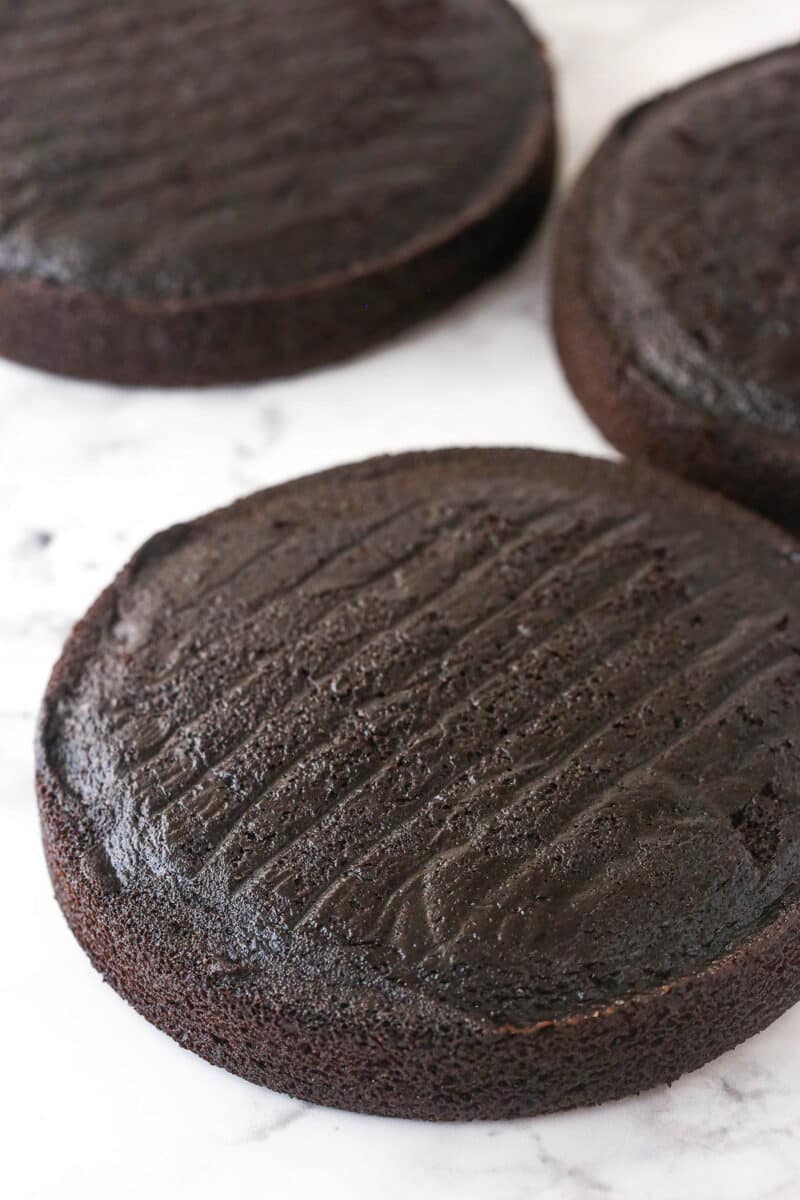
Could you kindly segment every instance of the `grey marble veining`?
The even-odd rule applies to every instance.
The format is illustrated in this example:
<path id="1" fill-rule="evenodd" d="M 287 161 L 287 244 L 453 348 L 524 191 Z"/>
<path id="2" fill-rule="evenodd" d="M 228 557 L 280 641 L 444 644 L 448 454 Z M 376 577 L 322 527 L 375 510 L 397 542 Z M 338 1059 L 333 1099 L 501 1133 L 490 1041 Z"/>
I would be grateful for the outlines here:
<path id="1" fill-rule="evenodd" d="M 289 476 L 382 451 L 447 444 L 536 444 L 591 453 L 607 452 L 562 382 L 547 327 L 547 234 L 512 272 L 435 322 L 354 363 L 289 382 L 196 393 L 132 392 L 59 379 L 0 363 L 0 755 L 5 775 L 0 807 L 0 908 L 4 917 L 0 1001 L 5 1035 L 0 1123 L 5 1139 L 0 1171 L 5 1193 L 15 1198 L 236 1195 L 298 1200 L 323 1195 L 334 1200 L 594 1200 L 793 1200 L 800 1195 L 800 1006 L 742 1047 L 672 1086 L 602 1108 L 527 1121 L 467 1126 L 395 1122 L 323 1110 L 262 1091 L 207 1066 L 155 1031 L 101 983 L 70 936 L 53 901 L 41 854 L 33 801 L 31 747 L 36 710 L 49 670 L 70 627 L 141 541 L 157 529 Z M 637 98 L 709 67 L 800 35 L 797 0 L 532 0 L 527 4 L 549 42 L 558 77 L 564 145 L 563 174 L 570 177 L 612 115 Z"/>

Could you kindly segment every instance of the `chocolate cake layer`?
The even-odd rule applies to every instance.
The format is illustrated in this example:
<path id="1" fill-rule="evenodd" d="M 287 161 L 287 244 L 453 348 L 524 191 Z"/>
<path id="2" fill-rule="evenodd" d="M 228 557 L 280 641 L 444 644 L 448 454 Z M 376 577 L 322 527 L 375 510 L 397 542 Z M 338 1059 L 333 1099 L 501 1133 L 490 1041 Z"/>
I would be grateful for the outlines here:
<path id="1" fill-rule="evenodd" d="M 556 328 L 565 368 L 579 398 L 612 442 L 626 452 L 718 488 L 794 528 L 800 528 L 800 226 L 796 202 L 800 173 L 796 151 L 800 134 L 800 46 L 792 46 L 716 73 L 637 107 L 620 119 L 594 156 L 575 189 L 562 226 L 556 285 Z"/>
<path id="2" fill-rule="evenodd" d="M 433 1118 L 500 1117 L 599 1101 L 674 1078 L 761 1028 L 800 995 L 797 895 L 800 884 L 800 551 L 790 538 L 732 505 L 648 470 L 526 450 L 460 450 L 373 460 L 272 488 L 148 541 L 76 628 L 49 685 L 40 726 L 38 777 L 45 844 L 56 892 L 73 930 L 105 977 L 153 1022 L 214 1063 L 294 1095 L 358 1110 Z"/>
<path id="3" fill-rule="evenodd" d="M 57 371 L 130 383 L 199 384 L 292 372 L 349 355 L 438 308 L 504 265 L 533 231 L 549 191 L 553 154 L 553 116 L 548 68 L 537 40 L 506 0 L 286 0 L 40 0 L 4 7 L 0 16 L 0 54 L 6 64 L 0 88 L 0 353 Z"/>

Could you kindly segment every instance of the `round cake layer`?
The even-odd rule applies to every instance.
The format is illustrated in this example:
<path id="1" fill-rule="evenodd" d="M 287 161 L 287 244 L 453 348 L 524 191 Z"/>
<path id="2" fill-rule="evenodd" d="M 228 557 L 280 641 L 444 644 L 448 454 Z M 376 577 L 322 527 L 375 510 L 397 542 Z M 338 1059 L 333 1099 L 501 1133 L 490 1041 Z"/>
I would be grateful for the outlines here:
<path id="1" fill-rule="evenodd" d="M 505 1116 L 600 1100 L 676 1076 L 748 1035 L 800 995 L 796 902 L 799 863 L 800 553 L 790 539 L 726 503 L 644 470 L 532 450 L 463 450 L 372 460 L 265 491 L 150 540 L 77 627 L 53 676 L 42 712 L 38 766 L 45 843 L 57 894 L 80 941 L 109 980 L 154 1022 L 215 1063 L 294 1094 L 355 1109 L 427 1117 Z"/>
<path id="2" fill-rule="evenodd" d="M 610 439 L 626 451 L 715 486 L 793 526 L 800 527 L 800 225 L 795 199 L 800 178 L 796 150 L 800 129 L 800 46 L 793 46 L 710 75 L 634 109 L 617 122 L 578 183 L 563 223 L 556 292 L 556 325 L 566 369 L 580 399 Z"/>
<path id="3" fill-rule="evenodd" d="M 549 190 L 554 150 L 549 71 L 539 44 L 507 0 L 235 0 L 88 0 L 39 0 L 3 17 L 0 50 L 6 65 L 0 90 L 0 199 L 0 350 L 9 356 L 64 372 L 136 383 L 201 383 L 289 372 L 349 354 L 425 315 L 504 264 L 532 231 Z"/>

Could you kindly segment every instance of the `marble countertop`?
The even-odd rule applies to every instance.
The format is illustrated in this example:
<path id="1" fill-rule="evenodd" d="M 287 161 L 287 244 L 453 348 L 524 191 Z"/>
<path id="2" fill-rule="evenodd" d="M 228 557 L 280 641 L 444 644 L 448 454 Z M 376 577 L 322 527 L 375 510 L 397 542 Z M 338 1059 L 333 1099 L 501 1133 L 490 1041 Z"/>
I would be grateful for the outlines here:
<path id="1" fill-rule="evenodd" d="M 775 1200 L 800 1196 L 800 1005 L 751 1042 L 678 1083 L 624 1102 L 555 1117 L 473 1126 L 436 1126 L 353 1116 L 284 1099 L 211 1068 L 150 1027 L 101 982 L 69 934 L 53 900 L 40 849 L 32 783 L 31 745 L 35 712 L 48 672 L 71 625 L 141 541 L 158 528 L 228 501 L 243 492 L 321 467 L 383 451 L 447 444 L 532 444 L 600 454 L 610 452 L 576 406 L 561 378 L 547 327 L 547 232 L 514 269 L 445 317 L 350 365 L 287 382 L 198 393 L 123 390 L 61 380 L 0 363 L 0 759 L 5 779 L 0 805 L 0 907 L 3 917 L 0 1017 L 4 1034 L 0 1175 L 9 1198 L 212 1196 L 238 1193 L 291 1200 L 315 1196 L 353 1200 L 590 1200 Z M 723 62 L 800 36 L 798 0 L 531 0 L 530 8 L 550 46 L 558 76 L 563 139 L 562 176 L 569 178 L 614 113 L 640 97 Z"/>

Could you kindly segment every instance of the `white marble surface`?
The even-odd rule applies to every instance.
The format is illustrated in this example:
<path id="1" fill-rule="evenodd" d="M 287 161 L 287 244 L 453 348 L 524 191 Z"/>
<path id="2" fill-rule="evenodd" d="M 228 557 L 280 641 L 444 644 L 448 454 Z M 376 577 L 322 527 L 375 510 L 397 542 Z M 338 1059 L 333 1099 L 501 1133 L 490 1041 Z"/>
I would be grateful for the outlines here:
<path id="1" fill-rule="evenodd" d="M 630 1200 L 792 1200 L 800 1195 L 800 1007 L 743 1047 L 673 1086 L 621 1103 L 551 1118 L 477 1126 L 436 1126 L 356 1117 L 301 1104 L 253 1087 L 202 1063 L 150 1027 L 100 982 L 69 934 L 51 895 L 39 846 L 32 785 L 31 743 L 34 714 L 48 671 L 70 626 L 141 540 L 157 528 L 227 501 L 242 492 L 318 467 L 383 451 L 451 443 L 537 444 L 602 454 L 604 446 L 570 397 L 560 377 L 546 325 L 546 237 L 508 276 L 433 324 L 354 364 L 288 383 L 202 393 L 131 392 L 64 381 L 0 363 L 0 759 L 3 771 L 0 838 L 0 1027 L 3 1031 L 0 1184 L 8 1198 L 218 1196 L 242 1190 L 255 1197 L 406 1200 L 582 1200 L 598 1196 Z M 565 176 L 569 176 L 612 115 L 633 100 L 700 70 L 800 35 L 798 0 L 540 0 L 532 4 L 559 71 Z"/>

